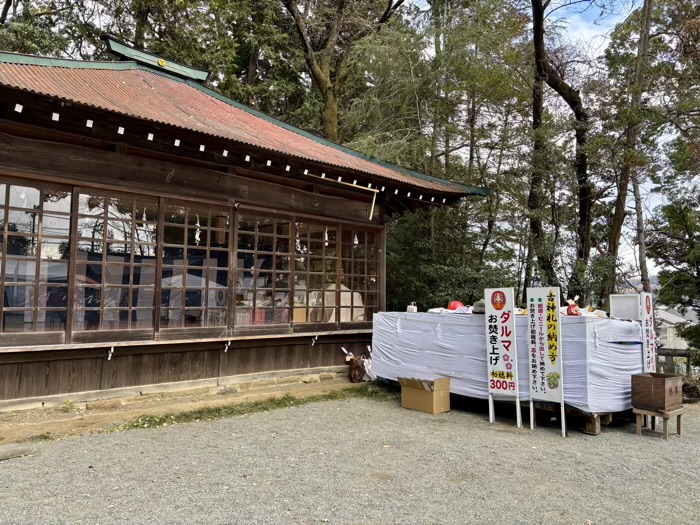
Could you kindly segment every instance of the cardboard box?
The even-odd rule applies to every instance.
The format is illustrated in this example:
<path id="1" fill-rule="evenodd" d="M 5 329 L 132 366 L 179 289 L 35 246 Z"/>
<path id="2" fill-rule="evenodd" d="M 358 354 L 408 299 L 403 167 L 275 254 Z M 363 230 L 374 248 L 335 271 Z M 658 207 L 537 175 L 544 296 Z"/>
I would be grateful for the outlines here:
<path id="1" fill-rule="evenodd" d="M 402 407 L 432 414 L 437 414 L 450 411 L 450 378 L 446 377 L 433 380 L 429 380 L 410 378 L 397 378 L 401 386 Z"/>
<path id="2" fill-rule="evenodd" d="M 632 404 L 634 408 L 657 411 L 669 411 L 682 406 L 682 392 L 683 380 L 681 376 L 676 376 L 657 373 L 645 373 L 643 374 L 637 374 L 632 376 Z"/>

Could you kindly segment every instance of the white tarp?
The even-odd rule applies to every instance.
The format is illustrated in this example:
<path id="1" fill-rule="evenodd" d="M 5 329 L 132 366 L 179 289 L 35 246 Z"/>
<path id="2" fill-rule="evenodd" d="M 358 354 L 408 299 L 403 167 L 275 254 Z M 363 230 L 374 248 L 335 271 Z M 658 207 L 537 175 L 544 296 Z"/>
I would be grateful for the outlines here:
<path id="1" fill-rule="evenodd" d="M 449 376 L 451 393 L 484 399 L 488 397 L 486 361 L 485 316 L 477 314 L 441 314 L 388 312 L 375 314 L 373 322 L 372 369 L 380 377 L 395 380 L 399 377 L 414 377 L 424 379 L 434 379 L 440 376 Z M 594 413 L 622 411 L 631 408 L 631 375 L 642 372 L 642 336 L 640 324 L 634 322 L 588 317 L 561 317 L 564 382 L 564 398 L 566 403 L 581 410 Z M 529 400 L 529 354 L 524 350 L 518 356 L 518 370 L 520 397 L 523 402 Z M 517 343 L 520 349 L 527 349 L 528 317 L 519 314 L 516 318 Z"/>

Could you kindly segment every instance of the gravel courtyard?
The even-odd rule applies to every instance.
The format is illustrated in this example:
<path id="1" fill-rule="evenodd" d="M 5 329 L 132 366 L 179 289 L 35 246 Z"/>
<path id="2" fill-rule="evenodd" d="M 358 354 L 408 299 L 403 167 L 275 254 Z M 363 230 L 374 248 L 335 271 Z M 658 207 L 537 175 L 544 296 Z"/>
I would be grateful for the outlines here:
<path id="1" fill-rule="evenodd" d="M 360 398 L 319 403 L 220 420 L 103 434 L 42 443 L 36 455 L 0 462 L 0 523 L 5 524 L 321 524 L 615 524 L 697 524 L 700 517 L 700 405 L 689 406 L 683 422 L 683 438 L 672 435 L 667 443 L 649 431 L 639 439 L 631 423 L 607 428 L 596 438 L 574 431 L 564 440 L 556 428 L 516 429 L 512 420 L 502 419 L 492 426 L 485 415 L 456 410 L 438 417 L 401 409 L 397 403 Z"/>

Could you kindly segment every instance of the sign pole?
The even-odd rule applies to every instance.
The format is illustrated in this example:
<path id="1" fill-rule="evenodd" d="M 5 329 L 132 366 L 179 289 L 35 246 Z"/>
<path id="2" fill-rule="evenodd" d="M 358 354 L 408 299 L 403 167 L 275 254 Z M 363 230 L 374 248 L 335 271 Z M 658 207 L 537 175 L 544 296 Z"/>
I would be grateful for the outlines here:
<path id="1" fill-rule="evenodd" d="M 521 405 L 519 396 L 517 396 L 516 399 L 516 414 L 517 428 L 522 428 L 522 420 Z"/>
<path id="2" fill-rule="evenodd" d="M 561 414 L 560 416 L 562 428 L 561 429 L 562 433 L 562 437 L 566 437 L 566 430 L 565 409 L 565 403 L 562 401 L 561 405 L 560 403 L 561 409 Z"/>
<path id="3" fill-rule="evenodd" d="M 494 424 L 495 420 L 494 405 L 493 394 L 489 393 L 488 397 L 489 411 L 489 422 Z"/>
<path id="4" fill-rule="evenodd" d="M 535 426 L 535 415 L 534 402 L 531 397 L 530 402 L 530 426 L 531 430 L 534 430 Z"/>

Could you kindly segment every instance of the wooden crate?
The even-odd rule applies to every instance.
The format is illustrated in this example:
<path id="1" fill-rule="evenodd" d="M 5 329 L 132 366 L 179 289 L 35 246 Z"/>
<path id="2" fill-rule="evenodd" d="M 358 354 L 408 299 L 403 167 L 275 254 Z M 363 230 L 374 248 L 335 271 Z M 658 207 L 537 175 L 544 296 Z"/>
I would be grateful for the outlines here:
<path id="1" fill-rule="evenodd" d="M 646 373 L 642 374 L 637 374 L 632 376 L 632 407 L 649 410 L 664 412 L 678 408 L 682 406 L 682 377 L 672 375 L 656 373 Z"/>

